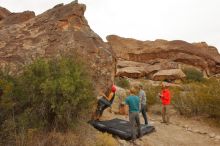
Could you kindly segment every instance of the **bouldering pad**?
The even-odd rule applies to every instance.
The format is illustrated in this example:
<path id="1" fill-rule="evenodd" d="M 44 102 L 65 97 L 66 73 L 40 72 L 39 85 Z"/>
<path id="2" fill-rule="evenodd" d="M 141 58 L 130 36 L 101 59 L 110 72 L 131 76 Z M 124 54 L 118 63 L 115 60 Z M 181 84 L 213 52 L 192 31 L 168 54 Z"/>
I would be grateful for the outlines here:
<path id="1" fill-rule="evenodd" d="M 131 130 L 129 122 L 121 119 L 115 118 L 115 119 L 103 121 L 89 121 L 89 122 L 92 126 L 100 131 L 105 132 L 107 132 L 113 135 L 119 136 L 121 139 L 130 140 L 131 140 L 132 136 L 131 134 Z M 150 133 L 154 131 L 155 131 L 155 127 L 150 125 L 142 125 L 141 123 L 141 127 L 142 135 L 145 135 Z"/>

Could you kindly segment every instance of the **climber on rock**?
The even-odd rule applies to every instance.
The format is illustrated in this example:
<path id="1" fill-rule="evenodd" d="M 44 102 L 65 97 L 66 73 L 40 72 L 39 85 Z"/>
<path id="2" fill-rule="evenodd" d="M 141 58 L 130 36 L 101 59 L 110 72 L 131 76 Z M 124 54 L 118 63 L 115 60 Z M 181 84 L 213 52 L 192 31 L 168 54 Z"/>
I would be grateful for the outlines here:
<path id="1" fill-rule="evenodd" d="M 105 96 L 107 95 L 103 93 L 101 93 L 101 97 L 98 101 L 97 103 L 97 107 L 95 112 L 92 116 L 92 120 L 99 120 L 102 115 L 104 110 L 109 107 L 111 107 L 111 106 L 113 102 L 115 97 L 116 87 L 115 85 L 112 85 L 111 89 L 106 92 L 110 92 L 106 94 L 109 96 Z"/>

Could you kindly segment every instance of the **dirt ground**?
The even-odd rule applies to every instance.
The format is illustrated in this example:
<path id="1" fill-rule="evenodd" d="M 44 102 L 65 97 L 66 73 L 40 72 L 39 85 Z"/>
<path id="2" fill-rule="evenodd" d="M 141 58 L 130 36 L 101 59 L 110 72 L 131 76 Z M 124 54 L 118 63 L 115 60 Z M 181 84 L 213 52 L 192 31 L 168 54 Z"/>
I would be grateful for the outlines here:
<path id="1" fill-rule="evenodd" d="M 154 110 L 148 112 L 148 116 L 150 124 L 156 127 L 156 131 L 150 134 L 146 135 L 145 135 L 140 139 L 136 140 L 136 145 L 143 146 L 219 146 L 220 144 L 220 128 L 210 125 L 210 123 L 202 120 L 199 117 L 187 118 L 178 114 L 178 113 L 173 110 L 174 112 L 172 113 L 171 120 L 171 124 L 167 125 L 161 122 L 160 110 L 160 106 L 158 104 L 157 107 L 152 109 Z M 114 109 L 113 112 L 109 112 L 109 110 L 106 110 L 103 115 L 102 120 L 112 119 L 115 118 L 119 118 L 127 120 L 124 115 L 119 115 L 114 113 Z M 123 146 L 130 146 L 135 145 L 123 140 L 119 140 L 121 139 L 117 138 L 120 144 L 118 145 Z M 140 113 L 141 122 L 144 123 L 142 115 Z"/>

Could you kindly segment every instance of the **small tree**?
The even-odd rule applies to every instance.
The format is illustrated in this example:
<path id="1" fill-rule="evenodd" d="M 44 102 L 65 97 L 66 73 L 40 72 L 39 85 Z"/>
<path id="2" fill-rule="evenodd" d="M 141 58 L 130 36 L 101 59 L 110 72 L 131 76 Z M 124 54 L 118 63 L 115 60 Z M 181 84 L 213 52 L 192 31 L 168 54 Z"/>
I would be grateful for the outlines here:
<path id="1" fill-rule="evenodd" d="M 172 100 L 174 106 L 179 110 L 181 114 L 190 115 L 199 115 L 206 114 L 210 116 L 215 118 L 220 119 L 220 96 L 219 98 L 220 92 L 220 87 L 219 89 L 220 82 L 216 79 L 209 79 L 201 83 L 197 82 L 193 82 L 183 85 L 182 89 L 175 88 L 177 89 L 173 90 L 174 96 Z"/>
<path id="2" fill-rule="evenodd" d="M 129 80 L 128 80 L 125 78 L 123 78 L 119 77 L 115 79 L 116 85 L 123 88 L 129 89 L 130 87 L 130 85 Z"/>
<path id="3" fill-rule="evenodd" d="M 191 68 L 186 68 L 182 71 L 186 74 L 186 79 L 190 81 L 196 81 L 200 82 L 204 80 L 203 75 L 203 73 L 195 69 Z"/>
<path id="4" fill-rule="evenodd" d="M 14 133 L 16 132 L 15 121 L 15 112 L 14 108 L 16 103 L 15 100 L 12 95 L 13 92 L 12 91 L 14 87 L 15 81 L 8 73 L 7 71 L 0 71 L 0 130 L 0 145 L 5 145 L 5 143 L 9 144 L 10 145 L 14 145 L 13 141 L 15 138 L 15 137 Z"/>
<path id="5" fill-rule="evenodd" d="M 19 78 L 18 85 L 16 91 L 16 95 L 21 106 L 22 112 L 19 118 L 20 124 L 38 128 L 54 129 L 65 130 L 72 127 L 75 122 L 85 110 L 89 109 L 90 104 L 94 98 L 92 82 L 88 72 L 83 63 L 69 58 L 63 58 L 59 59 L 54 59 L 49 61 L 43 60 L 39 60 L 35 61 L 32 65 L 28 66 L 24 72 Z"/>
<path id="6" fill-rule="evenodd" d="M 160 88 L 162 87 L 157 86 L 153 86 L 149 84 L 145 84 L 147 85 L 144 85 L 144 89 L 146 93 L 147 98 L 147 102 L 149 105 L 153 105 L 160 102 L 158 101 L 160 100 L 158 96 L 158 93 L 160 93 Z"/>

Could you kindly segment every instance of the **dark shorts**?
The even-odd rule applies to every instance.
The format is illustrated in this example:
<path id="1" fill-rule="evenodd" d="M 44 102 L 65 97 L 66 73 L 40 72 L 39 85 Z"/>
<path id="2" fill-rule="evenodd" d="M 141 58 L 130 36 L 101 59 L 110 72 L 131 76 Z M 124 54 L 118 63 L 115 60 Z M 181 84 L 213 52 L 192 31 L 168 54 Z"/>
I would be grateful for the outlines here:
<path id="1" fill-rule="evenodd" d="M 111 106 L 111 103 L 105 98 L 103 97 L 98 100 L 98 104 L 102 105 Z"/>

